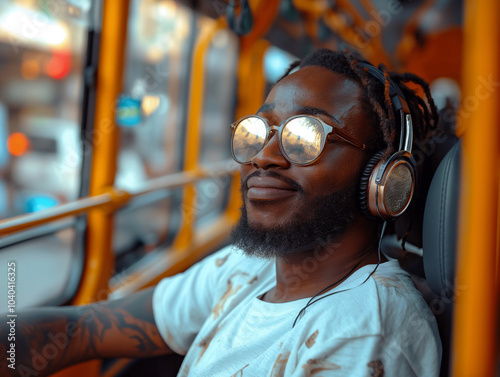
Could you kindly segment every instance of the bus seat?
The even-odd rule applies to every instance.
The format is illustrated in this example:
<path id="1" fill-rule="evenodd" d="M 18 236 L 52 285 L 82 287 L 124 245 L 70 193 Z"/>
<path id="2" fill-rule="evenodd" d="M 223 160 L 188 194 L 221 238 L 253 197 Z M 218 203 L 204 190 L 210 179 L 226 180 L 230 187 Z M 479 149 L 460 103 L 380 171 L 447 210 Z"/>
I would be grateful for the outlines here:
<path id="1" fill-rule="evenodd" d="M 455 298 L 455 263 L 457 239 L 458 201 L 459 192 L 461 141 L 453 146 L 440 163 L 432 179 L 425 205 L 422 237 L 423 249 L 423 262 L 426 281 L 429 287 L 436 296 L 430 303 L 431 308 L 437 320 L 443 346 L 443 360 L 441 370 L 441 376 L 448 376 L 450 354 L 451 332 L 453 305 Z"/>
<path id="2" fill-rule="evenodd" d="M 389 258 L 398 259 L 402 268 L 410 273 L 415 284 L 429 305 L 436 318 L 443 347 L 443 358 L 440 376 L 447 377 L 449 368 L 453 303 L 456 296 L 454 292 L 455 261 L 458 209 L 460 155 L 461 143 L 452 132 L 447 132 L 444 142 L 442 138 L 433 143 L 434 152 L 426 158 L 423 167 L 423 176 L 420 180 L 421 190 L 424 194 L 417 197 L 406 212 L 392 223 L 393 230 L 384 236 L 381 243 L 382 251 Z"/>

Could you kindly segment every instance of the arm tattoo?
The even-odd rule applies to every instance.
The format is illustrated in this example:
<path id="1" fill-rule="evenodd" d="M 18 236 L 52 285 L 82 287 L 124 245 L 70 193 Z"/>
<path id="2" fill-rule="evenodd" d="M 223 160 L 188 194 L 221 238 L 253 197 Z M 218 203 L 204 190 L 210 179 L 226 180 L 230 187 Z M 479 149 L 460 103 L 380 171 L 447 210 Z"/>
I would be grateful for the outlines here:
<path id="1" fill-rule="evenodd" d="M 120 300 L 100 302 L 82 307 L 46 308 L 32 310 L 18 315 L 16 343 L 16 370 L 8 368 L 7 353 L 6 327 L 2 323 L 0 329 L 0 375 L 17 376 L 45 376 L 64 367 L 83 361 L 95 358 L 122 357 L 144 357 L 165 354 L 171 352 L 161 337 L 155 325 L 152 308 L 152 290 L 150 289 Z"/>

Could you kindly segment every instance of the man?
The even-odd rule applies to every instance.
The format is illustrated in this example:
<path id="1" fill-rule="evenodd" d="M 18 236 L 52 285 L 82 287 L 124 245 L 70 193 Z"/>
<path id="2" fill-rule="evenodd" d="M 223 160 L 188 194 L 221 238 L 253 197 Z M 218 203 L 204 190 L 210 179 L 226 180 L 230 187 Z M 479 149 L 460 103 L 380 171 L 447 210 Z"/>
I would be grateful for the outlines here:
<path id="1" fill-rule="evenodd" d="M 214 254 L 184 273 L 164 280 L 157 287 L 120 300 L 100 303 L 81 308 L 74 307 L 37 309 L 24 314 L 18 326 L 17 363 L 36 370 L 28 350 L 39 350 L 58 339 L 66 345 L 39 372 L 44 375 L 74 363 L 94 358 L 151 356 L 175 352 L 186 355 L 179 376 L 312 376 L 438 376 L 441 350 L 434 318 L 407 275 L 395 261 L 388 261 L 381 255 L 378 245 L 383 222 L 360 205 L 360 181 L 372 164 L 373 155 L 385 159 L 396 150 L 400 130 L 390 98 L 388 74 L 384 73 L 386 85 L 373 77 L 351 55 L 320 50 L 302 61 L 297 70 L 286 74 L 273 88 L 258 113 L 233 124 L 232 156 L 241 164 L 243 206 L 241 219 L 233 231 L 233 245 Z M 410 79 L 420 84 L 428 96 L 428 86 L 413 75 L 392 75 L 407 99 L 413 120 L 415 138 L 423 139 L 436 122 L 436 110 L 429 95 L 426 103 L 400 82 Z"/>

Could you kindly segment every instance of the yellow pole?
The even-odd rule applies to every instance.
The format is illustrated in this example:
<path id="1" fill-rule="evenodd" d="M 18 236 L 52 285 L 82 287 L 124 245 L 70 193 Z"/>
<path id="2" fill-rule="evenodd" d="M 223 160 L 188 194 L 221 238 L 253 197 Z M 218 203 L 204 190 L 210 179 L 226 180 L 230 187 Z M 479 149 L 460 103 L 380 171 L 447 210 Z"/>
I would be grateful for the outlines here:
<path id="1" fill-rule="evenodd" d="M 103 4 L 103 18 L 97 81 L 97 90 L 94 129 L 94 134 L 99 136 L 92 139 L 100 141 L 94 144 L 91 173 L 90 196 L 98 195 L 108 191 L 113 185 L 116 172 L 116 158 L 119 145 L 119 133 L 115 123 L 115 103 L 122 89 L 123 73 L 127 35 L 127 24 L 129 8 L 129 0 L 106 0 Z M 98 209 L 89 211 L 86 253 L 83 278 L 74 301 L 75 304 L 85 304 L 93 301 L 106 299 L 108 292 L 108 283 L 111 276 L 114 260 L 112 249 L 113 215 Z"/>
<path id="2" fill-rule="evenodd" d="M 200 150 L 201 130 L 201 116 L 203 112 L 205 69 L 205 57 L 211 42 L 216 32 L 225 26 L 225 20 L 221 18 L 215 22 L 207 26 L 207 28 L 201 31 L 196 44 L 193 57 L 193 63 L 191 71 L 191 83 L 189 100 L 186 141 L 185 159 L 184 170 L 194 170 L 198 168 L 198 163 Z M 174 249 L 180 250 L 189 245 L 193 237 L 193 226 L 196 219 L 195 203 L 196 195 L 196 191 L 193 184 L 186 185 L 182 208 L 182 226 L 174 242 Z"/>
<path id="3" fill-rule="evenodd" d="M 500 25 L 497 20 L 500 13 L 500 3 L 496 0 L 467 0 L 465 8 L 463 94 L 462 104 L 458 116 L 460 122 L 457 134 L 463 137 L 463 159 L 462 166 L 457 282 L 457 286 L 463 287 L 456 297 L 452 352 L 452 375 L 464 377 L 496 375 L 496 352 L 498 292 L 495 277 L 496 261 L 497 217 L 499 186 L 499 171 L 498 167 L 500 126 L 500 62 L 499 57 L 500 35 Z"/>

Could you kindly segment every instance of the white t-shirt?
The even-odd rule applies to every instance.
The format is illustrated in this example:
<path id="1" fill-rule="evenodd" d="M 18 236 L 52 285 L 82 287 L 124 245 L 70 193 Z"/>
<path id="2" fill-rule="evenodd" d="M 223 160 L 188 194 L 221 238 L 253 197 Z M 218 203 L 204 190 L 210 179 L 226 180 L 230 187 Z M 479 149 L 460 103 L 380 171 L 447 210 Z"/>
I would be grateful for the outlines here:
<path id="1" fill-rule="evenodd" d="M 397 261 L 383 262 L 371 277 L 364 282 L 376 265 L 367 265 L 357 270 L 340 285 L 326 293 L 339 292 L 310 305 L 292 328 L 297 315 L 310 299 L 305 299 L 284 303 L 267 303 L 258 298 L 275 285 L 275 261 L 247 257 L 233 247 L 226 247 L 193 266 L 187 272 L 162 280 L 156 287 L 153 298 L 153 306 L 156 323 L 163 338 L 170 348 L 180 354 L 186 355 L 178 376 L 246 376 L 342 376 L 351 377 L 390 376 L 403 377 L 418 376 L 431 377 L 439 375 L 441 347 L 435 319 L 406 272 L 401 269 Z"/>

